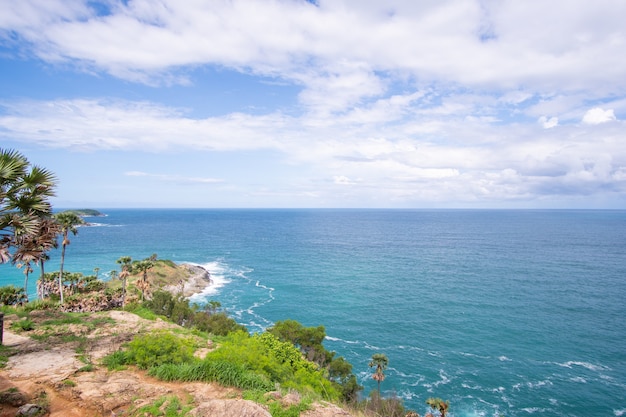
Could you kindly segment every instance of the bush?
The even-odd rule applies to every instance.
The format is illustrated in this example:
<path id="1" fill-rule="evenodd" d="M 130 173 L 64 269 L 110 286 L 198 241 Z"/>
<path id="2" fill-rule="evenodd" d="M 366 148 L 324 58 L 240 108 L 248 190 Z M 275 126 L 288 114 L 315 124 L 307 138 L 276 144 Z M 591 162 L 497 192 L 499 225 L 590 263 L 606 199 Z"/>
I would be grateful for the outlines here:
<path id="1" fill-rule="evenodd" d="M 21 331 L 30 331 L 34 329 L 34 322 L 27 318 L 22 319 L 17 321 L 15 321 L 11 324 L 11 328 L 12 330 Z"/>
<path id="2" fill-rule="evenodd" d="M 12 305 L 21 304 L 25 302 L 27 298 L 23 288 L 19 288 L 14 285 L 9 285 L 0 287 L 0 304 L 5 305 Z"/>
<path id="3" fill-rule="evenodd" d="M 316 365 L 303 359 L 299 350 L 289 342 L 282 342 L 273 335 L 267 333 L 260 335 L 251 336 L 243 332 L 232 333 L 221 343 L 220 347 L 207 355 L 205 361 L 222 361 L 232 363 L 261 375 L 273 382 L 278 383 L 285 387 L 292 388 L 300 392 L 307 393 L 329 400 L 335 400 L 340 397 L 340 393 L 324 375 L 323 371 L 318 369 Z"/>
<path id="4" fill-rule="evenodd" d="M 239 324 L 233 319 L 223 312 L 209 314 L 206 312 L 195 312 L 193 319 L 193 324 L 197 329 L 214 335 L 225 336 L 232 332 L 242 331 L 246 330 L 245 326 Z"/>
<path id="5" fill-rule="evenodd" d="M 168 332 L 157 332 L 137 337 L 129 343 L 128 351 L 126 352 L 128 362 L 135 364 L 142 369 L 147 369 L 167 363 L 178 364 L 191 361 L 193 357 L 193 342 L 189 339 L 178 337 Z"/>
<path id="6" fill-rule="evenodd" d="M 191 363 L 176 364 L 166 364 L 156 367 L 150 369 L 149 374 L 162 380 L 167 381 L 181 381 L 190 382 L 194 381 L 211 382 L 217 382 L 225 386 L 230 386 L 250 390 L 262 390 L 267 391 L 273 389 L 273 383 L 263 376 L 248 370 L 244 367 L 234 363 L 220 360 L 205 360 Z"/>

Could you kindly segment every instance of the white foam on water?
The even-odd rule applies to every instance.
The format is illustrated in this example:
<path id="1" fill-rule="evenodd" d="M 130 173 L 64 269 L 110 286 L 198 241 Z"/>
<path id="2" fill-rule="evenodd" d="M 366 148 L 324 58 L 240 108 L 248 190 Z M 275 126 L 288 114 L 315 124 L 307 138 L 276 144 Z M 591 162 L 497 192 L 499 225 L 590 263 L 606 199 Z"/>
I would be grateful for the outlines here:
<path id="1" fill-rule="evenodd" d="M 222 287 L 231 282 L 226 276 L 227 271 L 229 270 L 228 266 L 219 261 L 214 261 L 202 264 L 187 262 L 189 264 L 198 266 L 203 268 L 209 272 L 211 280 L 211 284 L 200 293 L 193 295 L 189 298 L 191 302 L 203 302 L 208 301 L 208 297 L 217 294 Z"/>
<path id="2" fill-rule="evenodd" d="M 562 363 L 558 363 L 556 364 L 562 367 L 570 368 L 570 369 L 576 366 L 582 367 L 589 370 L 596 371 L 610 370 L 611 369 L 607 367 L 602 365 L 596 365 L 591 363 L 579 361 L 570 361 Z"/>

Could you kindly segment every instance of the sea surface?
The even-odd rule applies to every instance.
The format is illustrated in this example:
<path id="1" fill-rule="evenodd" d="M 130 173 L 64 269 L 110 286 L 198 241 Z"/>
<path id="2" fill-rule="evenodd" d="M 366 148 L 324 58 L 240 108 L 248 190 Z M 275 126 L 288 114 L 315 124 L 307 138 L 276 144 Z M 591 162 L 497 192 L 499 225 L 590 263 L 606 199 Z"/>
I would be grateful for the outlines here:
<path id="1" fill-rule="evenodd" d="M 107 217 L 87 218 L 94 226 L 81 228 L 67 249 L 65 270 L 90 274 L 97 267 L 102 278 L 120 266 L 114 262 L 123 255 L 138 260 L 157 254 L 159 258 L 204 265 L 211 273 L 216 284 L 194 301 L 216 300 L 252 332 L 261 331 L 279 320 L 295 319 L 307 326 L 324 325 L 328 336 L 324 346 L 349 360 L 367 395 L 375 386 L 368 363 L 374 353 L 385 353 L 390 361 L 382 387 L 384 394 L 402 397 L 406 406 L 423 415 L 427 410 L 424 400 L 434 395 L 450 401 L 450 416 L 626 416 L 626 211 L 562 210 L 142 210 L 107 209 Z M 1 265 L 0 284 L 23 285 L 23 274 L 12 265 Z M 60 249 L 46 265 L 46 271 L 58 270 Z M 37 270 L 31 275 L 29 292 L 34 298 Z"/>

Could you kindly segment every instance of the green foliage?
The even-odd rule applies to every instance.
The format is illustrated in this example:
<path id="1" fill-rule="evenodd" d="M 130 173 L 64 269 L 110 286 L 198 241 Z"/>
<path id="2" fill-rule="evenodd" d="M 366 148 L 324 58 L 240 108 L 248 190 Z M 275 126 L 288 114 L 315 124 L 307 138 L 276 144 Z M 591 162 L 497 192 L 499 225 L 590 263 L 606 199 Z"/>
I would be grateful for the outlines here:
<path id="1" fill-rule="evenodd" d="M 200 311 L 194 314 L 192 324 L 195 327 L 200 330 L 211 334 L 225 336 L 232 332 L 242 331 L 246 330 L 245 326 L 239 324 L 232 318 L 228 316 L 225 312 L 221 312 L 210 314 L 206 312 Z"/>
<path id="2" fill-rule="evenodd" d="M 357 383 L 356 377 L 352 372 L 352 365 L 347 362 L 344 358 L 340 357 L 335 358 L 335 352 L 328 351 L 323 345 L 323 341 L 326 336 L 324 326 L 310 327 L 305 327 L 300 323 L 294 320 L 278 321 L 274 326 L 268 329 L 268 333 L 270 333 L 277 337 L 280 341 L 287 342 L 298 347 L 307 360 L 314 362 L 320 367 L 326 369 L 328 374 L 328 378 L 332 381 L 341 392 L 343 400 L 347 402 L 353 402 L 357 400 L 359 392 L 364 388 Z"/>
<path id="3" fill-rule="evenodd" d="M 9 356 L 13 353 L 13 349 L 4 345 L 0 345 L 0 368 L 3 368 L 7 366 Z"/>
<path id="4" fill-rule="evenodd" d="M 66 210 L 63 212 L 70 212 L 75 214 L 79 216 L 86 216 L 90 217 L 103 216 L 103 214 L 97 210 L 93 209 L 74 209 L 70 210 Z"/>
<path id="5" fill-rule="evenodd" d="M 274 326 L 267 330 L 276 336 L 281 340 L 290 342 L 300 348 L 307 359 L 316 363 L 321 366 L 327 365 L 335 354 L 326 350 L 323 346 L 323 341 L 326 335 L 324 326 L 310 327 L 305 327 L 300 323 L 294 320 L 278 321 Z"/>
<path id="6" fill-rule="evenodd" d="M 11 306 L 24 303 L 27 299 L 26 295 L 23 288 L 19 288 L 14 285 L 9 285 L 0 287 L 0 304 L 4 305 Z"/>
<path id="7" fill-rule="evenodd" d="M 390 417 L 404 417 L 410 415 L 405 408 L 401 399 L 396 396 L 393 396 L 389 398 L 381 398 L 377 390 L 370 393 L 370 399 L 366 404 L 366 411 L 375 415 Z"/>
<path id="8" fill-rule="evenodd" d="M 449 406 L 449 402 L 445 401 L 440 398 L 430 397 L 425 402 L 434 410 L 439 411 L 442 417 L 445 417 L 447 413 Z"/>
<path id="9" fill-rule="evenodd" d="M 32 301 L 31 301 L 24 305 L 24 311 L 29 312 L 37 310 L 40 311 L 45 310 L 49 310 L 53 309 L 57 307 L 57 303 L 49 299 L 37 299 Z"/>
<path id="10" fill-rule="evenodd" d="M 307 397 L 303 398 L 298 404 L 287 406 L 283 405 L 281 401 L 276 399 L 274 396 L 268 395 L 264 392 L 258 391 L 247 391 L 243 393 L 243 398 L 266 406 L 269 410 L 272 417 L 299 417 L 301 413 L 308 410 L 311 405 L 311 399 Z"/>
<path id="11" fill-rule="evenodd" d="M 178 364 L 190 361 L 193 357 L 194 345 L 190 339 L 179 337 L 169 332 L 157 332 L 137 337 L 128 344 L 127 361 L 136 365 L 141 369 L 147 369 L 167 363 Z"/>
<path id="12" fill-rule="evenodd" d="M 132 313 L 144 319 L 153 321 L 157 319 L 158 317 L 153 311 L 146 307 L 142 305 L 136 304 L 128 304 L 124 309 L 124 310 Z"/>
<path id="13" fill-rule="evenodd" d="M 223 361 L 233 363 L 255 372 L 282 386 L 329 400 L 338 400 L 341 393 L 324 377 L 324 372 L 314 364 L 303 359 L 299 350 L 289 343 L 280 341 L 273 335 L 269 333 L 251 336 L 243 332 L 230 333 L 226 339 L 221 342 L 220 347 L 207 355 L 206 360 Z"/>
<path id="14" fill-rule="evenodd" d="M 179 398 L 175 396 L 169 396 L 160 398 L 149 404 L 136 409 L 129 410 L 125 415 L 132 417 L 183 417 L 188 416 L 193 406 L 188 404 L 186 405 L 182 404 Z"/>
<path id="15" fill-rule="evenodd" d="M 265 391 L 273 389 L 273 383 L 261 375 L 249 370 L 238 364 L 221 360 L 205 360 L 179 364 L 166 364 L 156 367 L 150 369 L 149 374 L 162 380 L 167 381 L 181 381 L 190 382 L 194 381 L 211 382 L 217 382 L 225 386 L 229 386 L 251 390 L 263 390 Z"/>
<path id="16" fill-rule="evenodd" d="M 27 318 L 25 318 L 20 320 L 14 321 L 11 325 L 11 329 L 17 331 L 30 331 L 34 329 L 34 322 Z"/>
<path id="17" fill-rule="evenodd" d="M 223 312 L 216 313 L 209 309 L 203 311 L 199 311 L 195 308 L 189 305 L 189 301 L 180 295 L 176 296 L 166 291 L 156 291 L 153 295 L 151 300 L 146 301 L 143 305 L 158 315 L 166 317 L 175 323 L 185 327 L 196 328 L 201 331 L 218 335 L 226 335 L 231 332 L 245 330 L 244 326 L 240 325 L 233 319 Z"/>
<path id="18" fill-rule="evenodd" d="M 107 367 L 108 370 L 120 370 L 125 369 L 126 365 L 130 364 L 131 362 L 126 352 L 122 350 L 119 350 L 113 353 L 106 356 L 102 359 L 102 364 Z"/>

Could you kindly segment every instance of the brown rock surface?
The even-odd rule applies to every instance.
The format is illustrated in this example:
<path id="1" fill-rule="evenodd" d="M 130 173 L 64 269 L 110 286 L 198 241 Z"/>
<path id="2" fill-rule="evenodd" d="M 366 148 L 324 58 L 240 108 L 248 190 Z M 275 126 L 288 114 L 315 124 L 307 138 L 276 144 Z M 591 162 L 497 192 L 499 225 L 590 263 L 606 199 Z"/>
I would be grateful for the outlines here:
<path id="1" fill-rule="evenodd" d="M 103 357 L 115 351 L 138 334 L 178 326 L 161 320 L 151 321 L 123 311 L 109 311 L 88 315 L 85 319 L 86 325 L 68 324 L 63 330 L 67 334 L 84 336 L 84 352 L 81 357 L 76 351 L 76 342 L 65 342 L 62 337 L 51 337 L 42 342 L 27 336 L 37 334 L 40 323 L 50 319 L 56 313 L 31 314 L 30 318 L 35 322 L 35 330 L 19 334 L 9 331 L 11 321 L 18 318 L 6 317 L 3 344 L 13 351 L 5 368 L 0 370 L 0 392 L 18 392 L 31 399 L 36 398 L 44 392 L 50 407 L 50 417 L 109 417 L 123 415 L 126 410 L 149 404 L 164 396 L 176 396 L 186 405 L 191 400 L 196 407 L 190 414 L 194 416 L 253 417 L 266 417 L 271 415 L 265 408 L 253 402 L 243 400 L 239 390 L 210 383 L 170 383 L 157 380 L 138 370 L 108 371 L 98 364 Z M 312 410 L 302 414 L 306 417 L 351 416 L 346 411 L 332 405 L 316 404 Z M 0 417 L 15 417 L 16 407 L 6 403 L 0 405 Z M 94 365 L 91 371 L 84 370 L 86 360 Z M 87 325 L 91 319 L 99 321 L 97 326 Z"/>

